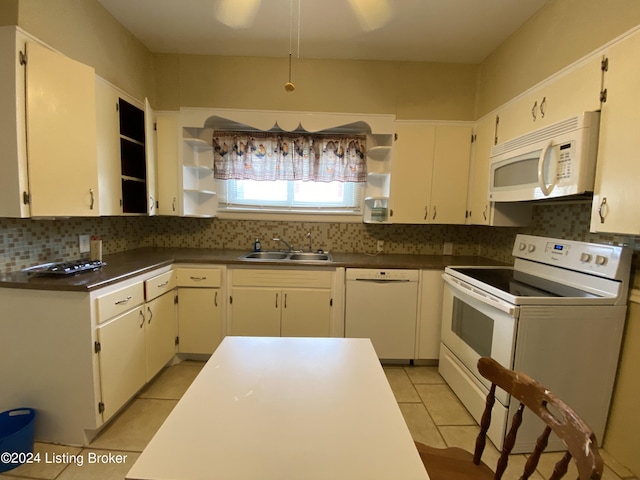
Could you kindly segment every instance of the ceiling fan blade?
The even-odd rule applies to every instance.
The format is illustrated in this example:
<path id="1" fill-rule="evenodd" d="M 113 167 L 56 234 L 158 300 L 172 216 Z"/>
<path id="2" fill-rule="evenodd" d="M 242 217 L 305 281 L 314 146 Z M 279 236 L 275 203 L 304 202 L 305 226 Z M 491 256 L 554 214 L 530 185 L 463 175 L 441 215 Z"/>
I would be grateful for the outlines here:
<path id="1" fill-rule="evenodd" d="M 392 15 L 392 9 L 389 0 L 348 0 L 363 30 L 370 31 L 380 28 L 386 24 L 390 19 Z"/>
<path id="2" fill-rule="evenodd" d="M 248 28 L 252 26 L 257 13 L 261 4 L 261 0 L 218 0 L 216 11 L 216 18 L 222 23 L 234 29 Z"/>

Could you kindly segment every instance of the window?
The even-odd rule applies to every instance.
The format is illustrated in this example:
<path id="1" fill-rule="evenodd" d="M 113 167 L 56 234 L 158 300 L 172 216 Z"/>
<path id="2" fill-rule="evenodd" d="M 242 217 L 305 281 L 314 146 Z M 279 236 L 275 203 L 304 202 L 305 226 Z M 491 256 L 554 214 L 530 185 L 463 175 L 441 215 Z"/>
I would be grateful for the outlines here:
<path id="1" fill-rule="evenodd" d="M 365 136 L 341 135 L 286 134 L 267 132 L 214 132 L 213 138 L 214 152 L 214 170 L 220 196 L 220 208 L 229 211 L 307 212 L 334 214 L 338 213 L 353 214 L 360 213 L 366 177 Z"/>

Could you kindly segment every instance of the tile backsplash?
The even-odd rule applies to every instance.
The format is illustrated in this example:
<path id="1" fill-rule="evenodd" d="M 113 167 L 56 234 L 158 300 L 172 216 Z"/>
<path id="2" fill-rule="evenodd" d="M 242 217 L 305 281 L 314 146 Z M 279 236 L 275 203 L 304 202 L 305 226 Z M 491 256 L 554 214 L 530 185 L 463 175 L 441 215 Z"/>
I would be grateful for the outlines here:
<path id="1" fill-rule="evenodd" d="M 0 273 L 6 273 L 39 263 L 80 258 L 78 243 L 78 234 L 99 235 L 103 240 L 103 253 L 108 254 L 148 246 L 206 248 L 251 249 L 255 238 L 260 238 L 264 249 L 275 249 L 279 246 L 270 239 L 277 236 L 300 248 L 308 249 L 307 232 L 311 232 L 312 248 L 338 252 L 375 253 L 378 240 L 384 241 L 384 253 L 442 254 L 443 242 L 453 242 L 453 255 L 480 255 L 507 262 L 512 262 L 511 251 L 516 233 L 526 233 L 568 239 L 606 243 L 613 242 L 630 244 L 636 251 L 640 249 L 640 241 L 635 237 L 593 234 L 589 232 L 590 205 L 585 203 L 535 206 L 531 226 L 516 228 L 446 225 L 377 225 L 373 224 L 234 220 L 165 217 L 112 217 L 45 220 L 17 219 L 0 219 Z"/>

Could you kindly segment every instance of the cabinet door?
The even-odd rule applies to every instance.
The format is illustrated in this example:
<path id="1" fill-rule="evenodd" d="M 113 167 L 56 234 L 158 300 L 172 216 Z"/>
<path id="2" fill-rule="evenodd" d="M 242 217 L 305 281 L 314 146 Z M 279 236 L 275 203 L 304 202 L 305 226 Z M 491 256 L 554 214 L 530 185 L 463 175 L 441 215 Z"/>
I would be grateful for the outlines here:
<path id="1" fill-rule="evenodd" d="M 442 224 L 465 224 L 471 142 L 471 126 L 437 126 L 436 130 L 432 181 L 428 186 L 431 191 L 430 205 L 428 219 L 429 223 Z"/>
<path id="2" fill-rule="evenodd" d="M 418 316 L 419 320 L 417 340 L 416 359 L 439 359 L 440 338 L 442 315 L 442 304 L 444 284 L 441 270 L 421 270 L 420 291 L 420 311 Z"/>
<path id="3" fill-rule="evenodd" d="M 581 64 L 559 74 L 501 109 L 498 133 L 498 143 L 502 143 L 515 137 L 566 119 L 585 111 L 595 111 L 600 109 L 600 93 L 602 80 L 601 59 L 598 55 Z"/>
<path id="4" fill-rule="evenodd" d="M 32 216 L 99 216 L 98 182 L 96 148 L 95 74 L 92 68 L 33 43 L 27 42 L 26 88 L 28 169 Z"/>
<path id="5" fill-rule="evenodd" d="M 283 296 L 281 327 L 281 335 L 292 337 L 328 337 L 330 333 L 331 313 L 331 291 L 322 289 L 284 289 Z"/>
<path id="6" fill-rule="evenodd" d="M 158 214 L 175 216 L 179 215 L 179 174 L 178 166 L 179 158 L 178 123 L 178 114 L 164 114 L 158 114 L 156 119 L 157 125 L 156 139 L 157 177 L 157 182 L 158 188 L 157 195 L 159 204 L 158 207 Z"/>
<path id="7" fill-rule="evenodd" d="M 118 94 L 110 85 L 100 78 L 96 78 L 96 108 L 97 156 L 99 179 L 100 214 L 106 216 L 113 216 L 122 214 L 121 197 L 121 170 L 118 109 Z"/>
<path id="8" fill-rule="evenodd" d="M 223 338 L 222 303 L 221 291 L 217 288 L 178 288 L 178 330 L 179 342 L 178 347 L 180 352 L 187 353 L 209 354 L 213 353 Z"/>
<path id="9" fill-rule="evenodd" d="M 138 307 L 102 325 L 97 328 L 97 338 L 100 345 L 99 359 L 102 400 L 104 405 L 103 418 L 106 421 L 136 393 L 146 383 L 145 342 L 145 325 L 144 308 Z"/>
<path id="10" fill-rule="evenodd" d="M 231 297 L 231 316 L 230 335 L 260 336 L 280 336 L 280 322 L 282 299 L 282 292 L 280 288 L 253 287 L 233 287 Z"/>
<path id="11" fill-rule="evenodd" d="M 496 123 L 496 117 L 492 115 L 485 117 L 477 123 L 475 131 L 475 142 L 473 148 L 473 155 L 471 165 L 471 172 L 469 177 L 468 212 L 467 223 L 474 225 L 489 225 L 489 195 L 490 152 L 491 148 L 494 144 Z"/>
<path id="12" fill-rule="evenodd" d="M 635 131 L 640 123 L 640 93 L 638 89 L 640 82 L 640 64 L 636 58 L 640 49 L 640 34 L 635 34 L 610 48 L 607 53 L 609 68 L 605 75 L 605 86 L 607 90 L 607 100 L 602 105 L 596 175 L 590 231 L 640 235 L 640 202 L 636 199 L 640 188 L 640 137 Z"/>
<path id="13" fill-rule="evenodd" d="M 147 381 L 153 378 L 171 359 L 175 353 L 175 323 L 176 321 L 175 298 L 174 292 L 168 292 L 153 300 L 145 305 L 146 310 L 145 314 L 146 328 L 145 336 L 146 348 L 146 377 Z"/>
<path id="14" fill-rule="evenodd" d="M 435 125 L 409 124 L 397 124 L 397 139 L 394 146 L 393 157 L 391 168 L 389 220 L 393 223 L 428 223 L 428 214 L 435 142 Z"/>
<path id="15" fill-rule="evenodd" d="M 157 183 L 156 140 L 156 131 L 155 127 L 156 121 L 155 113 L 146 97 L 145 99 L 145 145 L 146 165 L 147 173 L 146 177 L 147 185 L 147 200 L 148 204 L 147 211 L 149 215 L 156 215 L 157 211 L 156 202 L 158 201 L 157 194 Z"/>

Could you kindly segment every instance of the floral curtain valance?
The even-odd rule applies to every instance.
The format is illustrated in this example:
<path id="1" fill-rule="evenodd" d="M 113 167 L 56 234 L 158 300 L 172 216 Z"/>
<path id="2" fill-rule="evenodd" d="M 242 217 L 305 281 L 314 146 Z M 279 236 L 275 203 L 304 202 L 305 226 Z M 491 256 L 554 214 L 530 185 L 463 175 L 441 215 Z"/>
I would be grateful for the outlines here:
<path id="1" fill-rule="evenodd" d="M 294 180 L 324 182 L 366 182 L 366 140 L 364 136 L 286 134 L 265 132 L 241 132 L 213 131 L 214 178 L 222 180 Z"/>

